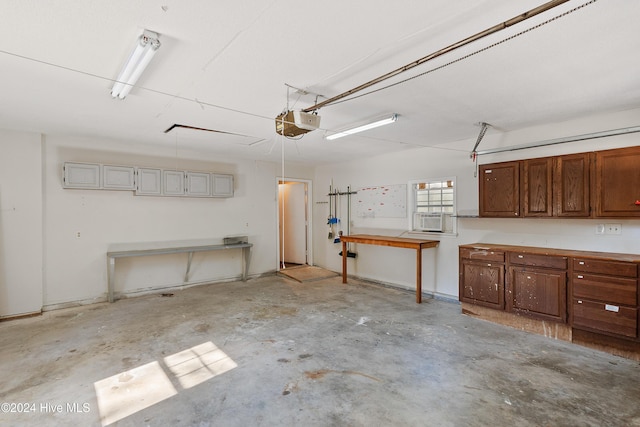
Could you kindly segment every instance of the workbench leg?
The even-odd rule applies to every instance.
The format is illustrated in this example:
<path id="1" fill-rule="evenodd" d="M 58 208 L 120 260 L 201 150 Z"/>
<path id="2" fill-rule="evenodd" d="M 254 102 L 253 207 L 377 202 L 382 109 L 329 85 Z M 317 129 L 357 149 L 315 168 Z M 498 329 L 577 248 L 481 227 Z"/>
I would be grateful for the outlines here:
<path id="1" fill-rule="evenodd" d="M 416 271 L 416 303 L 421 303 L 422 295 L 422 250 L 417 248 Z"/>
<path id="2" fill-rule="evenodd" d="M 250 247 L 244 247 L 242 248 L 243 256 L 243 266 L 242 277 L 242 281 L 246 281 L 247 279 L 250 261 Z"/>
<path id="3" fill-rule="evenodd" d="M 107 261 L 108 266 L 107 271 L 108 279 L 107 277 L 108 287 L 108 300 L 110 303 L 114 303 L 114 292 L 115 270 L 115 258 L 109 257 L 108 256 Z"/>
<path id="4" fill-rule="evenodd" d="M 184 279 L 184 283 L 188 283 L 189 280 L 188 279 L 191 265 L 193 254 L 193 252 L 188 252 L 188 257 L 187 266 Z"/>
<path id="5" fill-rule="evenodd" d="M 343 241 L 342 242 L 342 283 L 347 283 L 347 242 Z"/>

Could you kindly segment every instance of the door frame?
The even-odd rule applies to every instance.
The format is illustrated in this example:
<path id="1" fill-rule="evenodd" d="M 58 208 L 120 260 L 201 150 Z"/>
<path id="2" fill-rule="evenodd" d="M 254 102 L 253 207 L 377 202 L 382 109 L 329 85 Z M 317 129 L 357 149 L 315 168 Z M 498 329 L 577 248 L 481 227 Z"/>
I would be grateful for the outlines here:
<path id="1" fill-rule="evenodd" d="M 307 265 L 313 265 L 313 257 L 312 226 L 313 222 L 312 217 L 313 212 L 312 207 L 312 180 L 293 178 L 285 178 L 278 176 L 275 181 L 276 215 L 276 233 L 275 237 L 276 247 L 276 258 L 275 256 L 276 271 L 281 271 L 280 256 L 281 258 L 280 248 L 280 237 L 281 233 L 280 226 L 280 197 L 279 184 L 288 182 L 301 183 L 306 184 L 306 191 L 307 189 L 305 210 L 306 214 L 306 237 Z"/>

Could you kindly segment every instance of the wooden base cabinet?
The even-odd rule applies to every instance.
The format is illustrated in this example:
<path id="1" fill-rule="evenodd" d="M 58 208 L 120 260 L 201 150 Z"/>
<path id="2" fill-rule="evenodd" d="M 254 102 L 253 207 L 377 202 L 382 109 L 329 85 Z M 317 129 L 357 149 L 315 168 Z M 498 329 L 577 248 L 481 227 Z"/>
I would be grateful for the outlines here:
<path id="1" fill-rule="evenodd" d="M 507 311 L 515 312 L 533 317 L 565 323 L 567 319 L 566 298 L 567 286 L 566 271 L 554 270 L 538 270 L 527 267 L 509 267 L 509 286 L 507 302 Z"/>
<path id="2" fill-rule="evenodd" d="M 571 278 L 572 296 L 572 324 L 574 328 L 628 338 L 638 338 L 638 264 L 622 262 L 593 260 L 577 258 L 573 261 L 573 273 Z"/>
<path id="3" fill-rule="evenodd" d="M 567 257 L 532 253 L 525 251 L 514 250 L 507 252 L 508 267 L 509 273 L 507 284 L 508 295 L 507 302 L 507 311 L 515 312 L 546 320 L 551 320 L 565 323 L 567 318 L 566 300 L 567 280 Z"/>
<path id="4" fill-rule="evenodd" d="M 591 345 L 629 350 L 640 358 L 640 270 L 640 254 L 619 254 L 491 244 L 478 243 L 459 246 L 460 261 L 459 296 L 460 302 L 482 306 L 502 311 L 503 318 L 512 314 L 521 319 L 528 318 L 532 321 L 554 322 L 557 326 L 566 324 L 576 336 L 586 338 Z M 548 323 L 543 328 L 551 327 Z"/>
<path id="5" fill-rule="evenodd" d="M 505 306 L 504 272 L 505 274 L 504 256 L 503 252 L 488 251 L 480 249 L 471 250 L 460 248 L 460 268 L 459 289 L 460 301 L 467 302 L 496 309 L 503 310 Z"/>

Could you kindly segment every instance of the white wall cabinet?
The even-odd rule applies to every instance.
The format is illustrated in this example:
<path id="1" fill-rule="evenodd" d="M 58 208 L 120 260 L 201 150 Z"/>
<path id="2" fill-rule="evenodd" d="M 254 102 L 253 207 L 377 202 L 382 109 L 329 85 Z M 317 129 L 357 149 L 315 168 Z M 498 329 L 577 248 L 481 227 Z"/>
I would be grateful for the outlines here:
<path id="1" fill-rule="evenodd" d="M 118 190 L 135 190 L 135 167 L 122 166 L 102 165 L 102 175 L 103 183 L 102 187 L 105 189 Z"/>
<path id="2" fill-rule="evenodd" d="M 167 170 L 163 170 L 163 194 L 167 196 L 179 196 L 185 194 L 185 175 L 183 171 Z"/>
<path id="3" fill-rule="evenodd" d="M 183 171 L 170 169 L 148 168 L 129 166 L 107 165 L 88 163 L 65 162 L 63 166 L 63 188 L 115 190 L 133 190 L 135 195 L 198 197 L 214 197 L 218 198 L 233 197 L 234 193 L 234 176 L 230 174 L 221 174 L 205 172 Z"/>
<path id="4" fill-rule="evenodd" d="M 186 172 L 186 194 L 190 196 L 197 197 L 207 197 L 211 196 L 211 181 L 209 173 L 195 172 Z"/>
<path id="5" fill-rule="evenodd" d="M 137 186 L 135 194 L 138 195 L 156 195 L 158 196 L 162 194 L 162 169 L 144 168 L 137 168 Z"/>
<path id="6" fill-rule="evenodd" d="M 233 197 L 234 193 L 234 179 L 233 175 L 223 174 L 212 174 L 212 195 L 215 197 Z"/>
<path id="7" fill-rule="evenodd" d="M 63 188 L 75 188 L 96 189 L 100 188 L 100 164 L 71 163 L 64 163 L 63 170 Z"/>

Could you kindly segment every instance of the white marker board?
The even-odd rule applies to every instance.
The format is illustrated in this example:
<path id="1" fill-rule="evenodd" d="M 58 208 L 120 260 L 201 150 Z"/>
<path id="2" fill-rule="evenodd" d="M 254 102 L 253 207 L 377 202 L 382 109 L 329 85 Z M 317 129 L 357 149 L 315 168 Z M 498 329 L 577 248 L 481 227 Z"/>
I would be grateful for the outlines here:
<path id="1" fill-rule="evenodd" d="M 357 194 L 353 197 L 352 201 L 357 217 L 362 218 L 405 218 L 407 214 L 407 184 L 397 184 L 395 185 L 385 185 L 365 187 L 357 189 Z"/>

